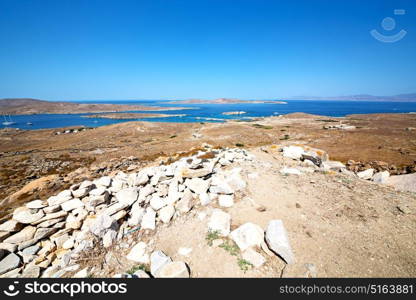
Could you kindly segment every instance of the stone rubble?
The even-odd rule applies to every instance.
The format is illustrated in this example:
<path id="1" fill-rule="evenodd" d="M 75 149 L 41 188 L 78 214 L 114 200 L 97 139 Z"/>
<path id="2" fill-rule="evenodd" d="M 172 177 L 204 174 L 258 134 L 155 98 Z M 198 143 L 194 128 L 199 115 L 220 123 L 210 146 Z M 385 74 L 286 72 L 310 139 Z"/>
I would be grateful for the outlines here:
<path id="1" fill-rule="evenodd" d="M 0 224 L 0 276 L 31 277 L 61 277 L 68 271 L 76 272 L 79 267 L 77 260 L 81 252 L 97 247 L 121 247 L 120 241 L 130 230 L 153 231 L 162 224 L 166 226 L 175 219 L 191 211 L 193 207 L 200 205 L 205 206 L 218 203 L 220 207 L 230 208 L 239 200 L 238 193 L 246 188 L 246 183 L 242 175 L 241 168 L 232 168 L 233 163 L 253 160 L 254 156 L 243 149 L 211 149 L 212 158 L 199 158 L 207 152 L 201 151 L 190 157 L 184 157 L 170 164 L 143 168 L 137 172 L 128 174 L 120 171 L 114 175 L 105 176 L 93 181 L 86 180 L 46 199 L 40 199 L 32 201 L 14 211 L 12 219 Z M 263 228 L 251 223 L 246 223 L 231 232 L 231 215 L 221 209 L 209 209 L 207 214 L 209 218 L 207 231 L 216 232 L 222 237 L 230 236 L 241 250 L 245 259 L 258 268 L 264 263 L 264 259 L 253 247 L 261 248 L 265 237 Z M 174 261 L 161 251 L 148 252 L 148 245 L 141 241 L 137 241 L 136 245 L 130 249 L 127 259 L 135 263 L 150 264 L 150 274 L 154 277 L 190 277 L 190 268 L 184 261 Z M 289 263 L 294 261 L 284 228 L 278 221 L 272 221 L 266 231 L 266 241 L 271 249 Z M 306 149 L 294 146 L 283 151 L 284 156 L 294 159 L 302 159 L 302 155 L 319 158 L 320 163 L 328 160 L 325 153 L 312 148 Z M 75 274 L 75 277 L 85 277 L 91 275 L 91 270 L 84 269 Z M 137 271 L 132 277 L 147 278 L 149 274 Z M 185 256 L 191 252 L 184 247 L 180 252 Z M 319 159 L 309 158 L 313 162 Z M 117 274 L 122 277 L 127 275 Z"/>

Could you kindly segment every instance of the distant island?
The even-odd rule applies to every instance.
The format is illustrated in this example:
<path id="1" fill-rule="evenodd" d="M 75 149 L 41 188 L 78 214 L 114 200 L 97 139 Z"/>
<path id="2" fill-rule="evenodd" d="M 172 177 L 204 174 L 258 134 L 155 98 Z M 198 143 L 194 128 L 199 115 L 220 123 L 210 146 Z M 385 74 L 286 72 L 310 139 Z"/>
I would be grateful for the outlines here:
<path id="1" fill-rule="evenodd" d="M 385 101 L 394 102 L 416 102 L 416 93 L 411 93 L 407 94 L 402 94 L 390 96 L 377 96 L 366 94 L 353 95 L 341 96 L 321 97 L 311 96 L 299 96 L 284 98 L 284 100 L 327 100 L 350 101 L 372 101 L 387 102 Z"/>
<path id="2" fill-rule="evenodd" d="M 232 111 L 230 112 L 224 112 L 221 114 L 226 115 L 239 115 L 247 113 L 244 111 Z"/>
<path id="3" fill-rule="evenodd" d="M 83 116 L 83 117 L 88 118 L 98 118 L 117 119 L 121 120 L 128 119 L 132 119 L 149 118 L 153 118 L 174 117 L 182 117 L 187 115 L 185 114 L 165 114 L 145 113 L 112 113 L 108 114 L 104 113 L 105 114 L 96 114 Z"/>
<path id="4" fill-rule="evenodd" d="M 235 99 L 223 98 L 219 98 L 217 99 L 212 100 L 202 99 L 196 99 L 182 100 L 170 101 L 167 103 L 174 104 L 245 104 L 249 103 L 254 104 L 266 103 L 277 104 L 287 104 L 287 102 L 275 100 L 247 100 Z"/>
<path id="5" fill-rule="evenodd" d="M 8 98 L 6 99 L 0 99 L 0 111 L 2 114 L 19 115 L 44 114 L 68 114 L 91 113 L 119 112 L 128 111 L 164 111 L 190 109 L 182 107 L 166 107 L 150 106 L 138 105 L 116 104 L 87 104 L 68 102 L 56 102 L 25 98 Z"/>

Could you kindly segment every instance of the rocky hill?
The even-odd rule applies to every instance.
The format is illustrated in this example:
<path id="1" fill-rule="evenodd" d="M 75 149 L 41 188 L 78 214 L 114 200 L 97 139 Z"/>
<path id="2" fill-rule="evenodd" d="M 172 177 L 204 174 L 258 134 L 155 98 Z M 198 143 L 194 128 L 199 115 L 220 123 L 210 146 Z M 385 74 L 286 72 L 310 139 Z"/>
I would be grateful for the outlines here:
<path id="1" fill-rule="evenodd" d="M 176 161 L 162 160 L 133 172 L 116 171 L 111 175 L 74 184 L 70 188 L 44 199 L 35 200 L 15 209 L 10 219 L 0 225 L 0 274 L 4 277 L 288 277 L 374 277 L 413 277 L 416 273 L 414 224 L 415 220 L 415 193 L 399 192 L 389 185 L 390 178 L 399 177 L 369 169 L 355 173 L 347 170 L 344 164 L 331 160 L 325 151 L 308 147 L 295 145 L 283 147 L 273 145 L 247 150 L 239 148 L 215 149 L 205 143 L 204 149 L 193 155 L 180 157 Z"/>

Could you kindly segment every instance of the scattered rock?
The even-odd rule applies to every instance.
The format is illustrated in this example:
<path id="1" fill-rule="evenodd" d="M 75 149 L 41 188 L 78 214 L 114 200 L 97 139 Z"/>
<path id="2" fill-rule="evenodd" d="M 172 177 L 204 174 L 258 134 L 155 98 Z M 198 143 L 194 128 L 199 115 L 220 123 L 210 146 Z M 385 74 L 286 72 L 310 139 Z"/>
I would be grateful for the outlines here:
<path id="1" fill-rule="evenodd" d="M 259 226 L 252 223 L 246 223 L 231 232 L 230 236 L 242 251 L 254 246 L 260 247 L 261 244 L 264 240 L 264 233 L 263 229 Z"/>
<path id="2" fill-rule="evenodd" d="M 290 246 L 286 231 L 281 220 L 273 220 L 269 222 L 267 227 L 265 237 L 266 237 L 266 241 L 270 249 L 285 260 L 286 263 L 291 264 L 295 262 L 294 255 Z"/>
<path id="3" fill-rule="evenodd" d="M 185 262 L 179 261 L 175 261 L 177 262 L 171 262 L 163 265 L 160 269 L 157 277 L 162 278 L 189 278 L 190 275 L 187 266 Z"/>
<path id="4" fill-rule="evenodd" d="M 134 246 L 130 251 L 126 258 L 130 260 L 138 263 L 147 264 L 149 263 L 149 256 L 146 252 L 146 247 L 147 247 L 146 243 L 142 242 L 140 242 Z"/>
<path id="5" fill-rule="evenodd" d="M 374 169 L 368 169 L 364 171 L 362 171 L 357 173 L 357 175 L 359 178 L 368 180 L 372 178 L 374 173 Z"/>
<path id="6" fill-rule="evenodd" d="M 0 261 L 0 275 L 1 275 L 12 270 L 16 268 L 20 265 L 20 257 L 13 253 L 11 253 L 8 255 Z"/>
<path id="7" fill-rule="evenodd" d="M 209 231 L 215 232 L 216 231 L 222 236 L 227 236 L 230 232 L 230 226 L 231 218 L 229 214 L 222 211 L 222 210 L 218 209 L 214 209 L 211 216 L 209 221 L 208 226 Z"/>
<path id="8" fill-rule="evenodd" d="M 161 251 L 156 251 L 151 254 L 150 259 L 151 274 L 155 277 L 159 277 L 159 273 L 162 267 L 167 264 L 172 262 L 171 258 Z"/>
<path id="9" fill-rule="evenodd" d="M 242 258 L 250 263 L 255 267 L 261 267 L 265 262 L 266 261 L 264 257 L 259 253 L 251 248 L 247 248 L 242 254 Z"/>

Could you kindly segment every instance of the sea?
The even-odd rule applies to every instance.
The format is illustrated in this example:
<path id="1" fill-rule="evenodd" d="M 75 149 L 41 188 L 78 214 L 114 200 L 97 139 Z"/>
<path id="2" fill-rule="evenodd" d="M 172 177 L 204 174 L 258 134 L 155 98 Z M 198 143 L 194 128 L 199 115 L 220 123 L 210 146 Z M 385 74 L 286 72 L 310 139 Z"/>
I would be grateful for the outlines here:
<path id="1" fill-rule="evenodd" d="M 121 120 L 101 118 L 84 118 L 94 113 L 74 114 L 47 114 L 25 115 L 14 115 L 10 117 L 14 124 L 6 126 L 2 124 L 5 120 L 9 122 L 9 116 L 1 116 L 0 128 L 16 128 L 27 130 L 68 127 L 97 127 L 112 124 L 133 121 L 164 122 L 181 122 L 185 123 L 196 122 L 224 122 L 230 119 L 247 120 L 258 117 L 277 116 L 297 112 L 301 112 L 318 115 L 336 117 L 342 117 L 351 114 L 392 113 L 409 113 L 416 112 L 416 102 L 385 102 L 363 101 L 335 101 L 327 100 L 323 101 L 307 100 L 285 100 L 286 104 L 260 103 L 226 104 L 173 104 L 166 100 L 139 100 L 135 101 L 127 100 L 94 100 L 69 101 L 67 102 L 97 104 L 103 103 L 112 104 L 121 104 L 155 106 L 168 107 L 186 107 L 187 109 L 180 110 L 158 111 L 127 111 L 132 112 L 156 113 L 177 115 L 179 114 L 184 116 L 165 117 L 161 118 L 125 119 Z M 235 115 L 224 115 L 223 112 L 242 111 L 246 112 L 245 114 Z"/>

